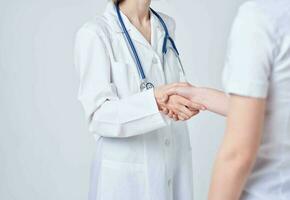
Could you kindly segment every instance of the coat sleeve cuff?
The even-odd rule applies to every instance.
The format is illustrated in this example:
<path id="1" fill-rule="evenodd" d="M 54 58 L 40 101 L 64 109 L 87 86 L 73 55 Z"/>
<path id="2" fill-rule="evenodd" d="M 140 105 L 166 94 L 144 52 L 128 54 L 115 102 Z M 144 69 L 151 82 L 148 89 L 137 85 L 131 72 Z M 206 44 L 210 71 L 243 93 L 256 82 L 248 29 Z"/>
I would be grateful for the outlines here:
<path id="1" fill-rule="evenodd" d="M 150 89 L 132 96 L 129 98 L 121 99 L 120 105 L 122 105 L 122 101 L 126 101 L 126 106 L 119 106 L 119 112 L 118 110 L 120 123 L 124 123 L 139 119 L 153 115 L 159 113 L 159 111 L 157 103 L 155 99 L 154 90 Z"/>

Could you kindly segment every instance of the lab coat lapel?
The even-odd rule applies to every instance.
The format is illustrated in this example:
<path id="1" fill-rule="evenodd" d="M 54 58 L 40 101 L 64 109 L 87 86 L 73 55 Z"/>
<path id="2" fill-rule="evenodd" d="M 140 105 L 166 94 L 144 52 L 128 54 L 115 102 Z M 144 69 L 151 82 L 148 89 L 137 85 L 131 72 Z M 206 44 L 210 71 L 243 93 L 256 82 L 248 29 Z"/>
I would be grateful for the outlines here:
<path id="1" fill-rule="evenodd" d="M 144 71 L 147 76 L 149 76 L 148 79 L 150 79 L 150 75 L 152 74 L 152 68 L 155 67 L 156 67 L 154 62 L 155 58 L 157 51 L 156 53 L 157 48 L 156 48 L 158 44 L 155 42 L 159 40 L 158 39 L 159 32 L 160 31 L 156 30 L 156 22 L 153 13 L 151 12 L 151 35 L 151 44 L 148 43 L 148 41 L 146 41 L 148 45 L 144 46 L 142 46 L 140 45 L 138 50 L 141 58 L 142 63 L 144 66 Z M 148 80 L 151 81 L 155 81 L 153 80 Z M 144 38 L 143 35 L 142 37 Z"/>
<path id="2" fill-rule="evenodd" d="M 143 46 L 149 49 L 151 48 L 150 44 L 145 38 L 138 30 L 135 26 L 131 24 L 127 17 L 123 15 L 127 22 L 125 22 L 126 26 L 131 27 L 129 33 L 131 37 L 134 42 L 135 46 L 139 45 L 138 44 Z"/>
<path id="3" fill-rule="evenodd" d="M 162 52 L 162 48 L 164 36 L 165 34 L 163 29 L 161 25 L 160 24 L 159 20 L 151 11 L 151 43 L 153 51 L 153 59 L 151 64 L 151 68 L 152 70 L 157 71 L 158 74 L 155 74 L 156 78 L 157 78 L 156 83 L 157 85 L 164 84 L 165 84 L 166 81 L 163 68 Z M 159 62 L 155 63 L 158 58 Z M 153 69 L 152 68 L 153 66 L 155 68 Z"/>
<path id="4" fill-rule="evenodd" d="M 153 64 L 153 58 L 156 52 L 161 59 L 162 55 L 162 45 L 164 36 L 164 32 L 158 20 L 155 15 L 151 11 L 151 46 L 149 43 L 137 29 L 131 23 L 125 15 L 121 13 L 124 23 L 131 38 L 135 46 L 141 62 L 143 67 L 144 72 L 147 76 L 152 68 Z M 109 2 L 106 9 L 105 13 L 105 17 L 106 17 L 110 26 L 116 34 L 122 34 L 122 37 L 125 38 L 125 36 L 118 19 L 116 12 L 115 5 L 111 2 Z M 162 70 L 162 66 L 160 66 L 160 70 Z M 150 77 L 147 78 L 150 79 Z"/>
<path id="5" fill-rule="evenodd" d="M 148 72 L 151 70 L 152 66 L 152 62 L 154 54 L 154 52 L 151 45 L 150 44 L 143 36 L 131 23 L 127 23 L 131 29 L 129 33 L 132 39 L 135 46 L 145 74 L 148 79 L 150 79 L 151 78 L 147 76 L 151 73 Z"/>
<path id="6" fill-rule="evenodd" d="M 153 50 L 154 48 L 156 52 L 157 52 L 160 57 L 162 57 L 162 49 L 165 33 L 162 26 L 161 25 L 158 18 L 151 12 L 151 24 L 152 36 L 151 38 Z"/>

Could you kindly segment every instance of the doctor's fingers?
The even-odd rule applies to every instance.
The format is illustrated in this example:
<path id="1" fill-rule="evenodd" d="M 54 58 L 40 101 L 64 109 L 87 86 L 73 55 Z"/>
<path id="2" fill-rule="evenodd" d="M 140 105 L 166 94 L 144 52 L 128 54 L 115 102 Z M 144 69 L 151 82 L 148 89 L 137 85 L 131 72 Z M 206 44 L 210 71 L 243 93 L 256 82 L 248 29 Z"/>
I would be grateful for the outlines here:
<path id="1" fill-rule="evenodd" d="M 188 108 L 178 102 L 171 102 L 167 105 L 168 107 L 168 109 L 174 113 L 176 115 L 178 115 L 180 120 L 185 120 L 189 119 L 192 115 L 192 111 Z"/>
<path id="2" fill-rule="evenodd" d="M 179 97 L 174 99 L 178 100 L 177 101 L 179 105 L 180 104 L 186 107 L 190 110 L 204 110 L 206 109 L 205 106 L 202 105 L 189 100 L 181 96 L 175 95 Z"/>
<path id="3" fill-rule="evenodd" d="M 174 114 L 173 117 L 174 122 L 175 121 L 179 121 L 178 115 Z"/>
<path id="4" fill-rule="evenodd" d="M 169 113 L 169 111 L 166 107 L 162 107 L 164 108 L 161 108 L 161 112 L 166 115 L 170 114 Z"/>
<path id="5" fill-rule="evenodd" d="M 192 115 L 193 113 L 192 117 L 200 113 L 200 111 L 198 110 L 194 110 L 196 111 L 192 111 Z"/>
<path id="6" fill-rule="evenodd" d="M 179 108 L 179 112 L 176 114 L 178 114 L 178 118 L 183 121 L 186 120 L 190 119 L 191 117 L 195 115 L 197 110 L 192 111 L 188 109 L 188 108 L 183 105 L 182 104 Z"/>
<path id="7" fill-rule="evenodd" d="M 169 110 L 167 117 L 168 115 L 168 117 L 173 119 L 173 115 L 174 115 L 173 111 Z"/>
<path id="8" fill-rule="evenodd" d="M 179 115 L 174 113 L 173 111 L 169 111 L 168 117 L 174 120 L 175 121 L 180 121 L 178 120 L 184 121 L 188 119 L 189 119 L 188 116 L 182 113 L 179 113 Z M 192 113 L 192 116 L 196 115 L 198 113 L 195 113 L 200 111 L 196 111 Z"/>
<path id="9" fill-rule="evenodd" d="M 169 100 L 166 107 L 170 110 L 171 110 L 176 114 L 182 118 L 184 121 L 192 116 L 192 112 L 191 112 L 190 108 L 186 107 L 187 104 L 186 103 L 188 100 L 184 98 L 177 95 L 172 95 Z"/>
<path id="10" fill-rule="evenodd" d="M 181 98 L 183 99 L 180 99 L 181 103 L 189 109 L 192 110 L 206 110 L 206 107 L 205 106 L 198 103 L 193 102 L 185 98 Z"/>
<path id="11" fill-rule="evenodd" d="M 194 110 L 190 112 L 192 113 L 191 114 L 190 117 L 186 117 L 186 118 L 182 115 L 178 115 L 179 120 L 186 121 L 184 120 L 188 120 L 196 115 L 200 113 L 200 111 L 198 110 Z"/>
<path id="12" fill-rule="evenodd" d="M 176 121 L 180 120 L 179 119 L 177 114 L 176 114 L 171 110 L 170 109 L 167 116 L 173 120 Z"/>

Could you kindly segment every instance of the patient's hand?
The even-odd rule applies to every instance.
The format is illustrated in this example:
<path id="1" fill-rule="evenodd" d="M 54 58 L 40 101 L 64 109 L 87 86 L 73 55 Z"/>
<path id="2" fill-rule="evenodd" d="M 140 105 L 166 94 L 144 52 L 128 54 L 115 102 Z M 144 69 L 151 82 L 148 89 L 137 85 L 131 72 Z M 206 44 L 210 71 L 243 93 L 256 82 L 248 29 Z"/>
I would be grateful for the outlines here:
<path id="1" fill-rule="evenodd" d="M 198 87 L 189 86 L 187 87 L 177 87 L 175 91 L 176 91 L 176 95 L 177 94 L 184 97 L 185 98 L 197 103 L 202 104 L 203 100 L 202 89 Z"/>
<path id="2" fill-rule="evenodd" d="M 180 87 L 175 90 L 176 94 L 177 94 L 192 101 L 205 106 L 207 110 L 221 115 L 223 116 L 227 116 L 228 112 L 229 104 L 229 96 L 225 93 L 221 91 L 215 89 L 202 87 Z"/>

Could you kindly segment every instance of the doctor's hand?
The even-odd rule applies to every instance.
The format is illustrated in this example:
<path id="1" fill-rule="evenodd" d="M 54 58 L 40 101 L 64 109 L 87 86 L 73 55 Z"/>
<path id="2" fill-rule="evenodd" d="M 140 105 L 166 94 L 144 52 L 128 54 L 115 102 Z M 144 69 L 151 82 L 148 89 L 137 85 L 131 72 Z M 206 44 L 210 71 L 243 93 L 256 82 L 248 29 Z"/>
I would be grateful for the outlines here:
<path id="1" fill-rule="evenodd" d="M 203 109 L 202 105 L 197 104 L 183 97 L 176 95 L 171 95 L 168 100 L 165 106 L 162 111 L 165 114 L 170 118 L 171 118 L 176 121 L 180 120 L 185 121 L 183 120 L 187 120 L 196 115 Z"/>
<path id="2" fill-rule="evenodd" d="M 209 89 L 198 87 L 196 87 L 188 83 L 186 84 L 175 86 L 173 90 L 172 88 L 171 94 L 173 94 L 181 96 L 197 104 L 202 105 L 203 105 L 203 108 L 200 110 L 205 110 L 208 108 L 204 105 L 207 95 L 210 91 Z M 168 86 L 170 86 L 169 84 Z"/>
<path id="3" fill-rule="evenodd" d="M 172 84 L 160 86 L 154 89 L 155 98 L 158 105 L 159 110 L 161 111 L 169 117 L 177 121 L 178 120 L 186 120 L 199 113 L 199 110 L 204 110 L 205 108 L 204 106 L 193 102 L 183 97 L 176 95 L 178 90 L 179 89 L 193 87 L 188 83 L 176 83 Z"/>

